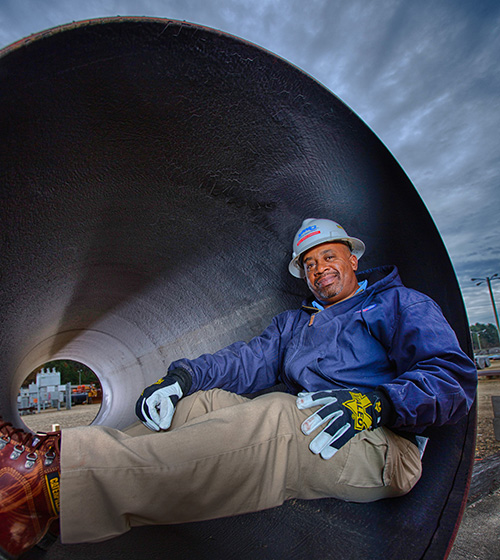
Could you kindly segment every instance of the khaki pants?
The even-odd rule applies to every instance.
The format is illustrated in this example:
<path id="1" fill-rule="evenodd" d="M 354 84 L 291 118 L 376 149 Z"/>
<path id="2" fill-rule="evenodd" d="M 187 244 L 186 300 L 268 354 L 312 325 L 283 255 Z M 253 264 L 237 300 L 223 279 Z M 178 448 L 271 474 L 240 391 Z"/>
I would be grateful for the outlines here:
<path id="1" fill-rule="evenodd" d="M 275 507 L 292 498 L 309 499 L 328 497 L 364 502 L 402 495 L 410 491 L 421 475 L 420 455 L 415 445 L 383 428 L 359 433 L 330 460 L 324 460 L 307 449 L 312 437 L 303 435 L 299 426 L 314 410 L 299 410 L 292 395 L 272 392 L 252 400 L 214 388 L 179 400 L 170 431 L 161 433 L 151 432 L 139 423 L 126 433 L 106 427 L 86 427 L 63 430 L 61 452 L 61 536 L 64 543 L 100 541 L 124 533 L 133 525 L 170 524 L 211 519 Z"/>

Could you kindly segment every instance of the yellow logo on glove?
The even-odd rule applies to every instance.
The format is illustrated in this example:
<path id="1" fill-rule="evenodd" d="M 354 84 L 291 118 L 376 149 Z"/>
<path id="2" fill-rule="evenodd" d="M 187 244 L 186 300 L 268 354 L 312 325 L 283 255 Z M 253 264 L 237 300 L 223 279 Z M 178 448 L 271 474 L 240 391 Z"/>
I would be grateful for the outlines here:
<path id="1" fill-rule="evenodd" d="M 343 405 L 351 411 L 354 422 L 354 429 L 359 431 L 371 428 L 373 421 L 372 417 L 367 412 L 367 408 L 373 404 L 368 397 L 361 393 L 356 393 L 350 392 L 352 399 L 343 403 Z M 378 404 L 380 409 L 380 403 L 376 403 Z"/>

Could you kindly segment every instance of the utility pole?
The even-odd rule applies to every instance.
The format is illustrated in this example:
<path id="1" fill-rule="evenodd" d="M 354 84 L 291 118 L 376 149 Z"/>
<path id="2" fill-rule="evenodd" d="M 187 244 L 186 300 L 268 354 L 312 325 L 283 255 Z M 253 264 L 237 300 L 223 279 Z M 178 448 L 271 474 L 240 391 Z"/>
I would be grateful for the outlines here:
<path id="1" fill-rule="evenodd" d="M 496 325 L 499 344 L 500 344 L 500 327 L 498 314 L 495 301 L 491 284 L 491 280 L 500 280 L 500 276 L 497 272 L 490 277 L 480 278 L 471 278 L 471 281 L 476 282 L 476 285 L 479 286 L 485 282 L 487 283 L 488 288 L 491 301 L 494 313 Z"/>
<path id="2" fill-rule="evenodd" d="M 480 339 L 480 334 L 486 332 L 486 329 L 484 329 L 480 331 L 472 331 L 470 332 L 476 334 L 477 338 L 478 346 L 479 347 L 478 350 L 481 351 L 482 349 Z"/>

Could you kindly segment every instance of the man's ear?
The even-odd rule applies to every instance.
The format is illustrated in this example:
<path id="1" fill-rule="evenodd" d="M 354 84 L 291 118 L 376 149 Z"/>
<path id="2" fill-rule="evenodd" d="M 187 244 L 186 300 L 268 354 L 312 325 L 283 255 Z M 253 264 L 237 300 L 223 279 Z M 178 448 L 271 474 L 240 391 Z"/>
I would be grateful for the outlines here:
<path id="1" fill-rule="evenodd" d="M 349 260 L 351 263 L 353 271 L 356 271 L 358 268 L 358 261 L 357 257 L 353 254 L 351 254 L 349 258 Z"/>

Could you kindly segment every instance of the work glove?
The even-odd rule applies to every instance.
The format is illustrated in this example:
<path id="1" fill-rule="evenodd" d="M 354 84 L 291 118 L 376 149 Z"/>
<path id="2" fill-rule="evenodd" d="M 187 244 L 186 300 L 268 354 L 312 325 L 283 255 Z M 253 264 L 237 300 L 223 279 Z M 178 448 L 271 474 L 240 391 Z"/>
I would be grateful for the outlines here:
<path id="1" fill-rule="evenodd" d="M 153 384 L 145 388 L 136 403 L 136 414 L 146 427 L 154 431 L 166 430 L 170 427 L 176 404 L 189 390 L 192 384 L 192 377 L 187 371 L 179 368 L 173 370 Z"/>
<path id="2" fill-rule="evenodd" d="M 312 440 L 309 446 L 311 451 L 325 459 L 329 459 L 334 456 L 337 451 L 359 432 L 369 429 L 374 429 L 381 425 L 389 413 L 391 406 L 388 400 L 382 392 L 378 391 L 362 393 L 355 389 L 353 390 L 325 390 L 314 392 L 302 392 L 298 394 L 296 404 L 299 409 L 306 409 L 320 405 L 324 405 L 302 423 L 301 430 L 305 435 L 309 435 L 321 425 L 326 424 L 325 428 Z"/>

